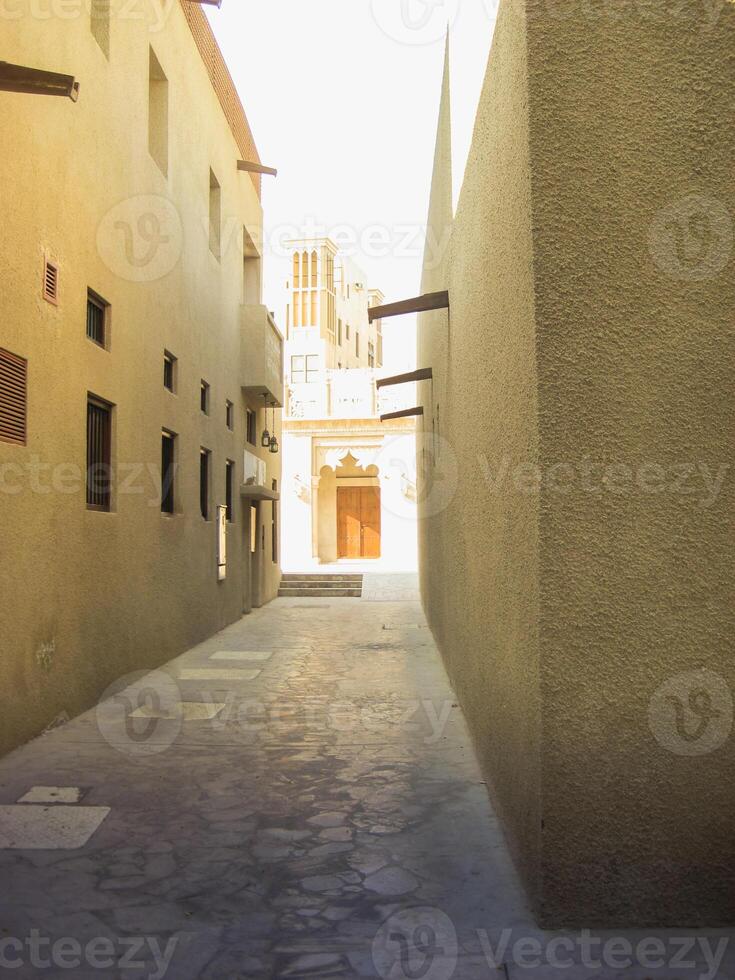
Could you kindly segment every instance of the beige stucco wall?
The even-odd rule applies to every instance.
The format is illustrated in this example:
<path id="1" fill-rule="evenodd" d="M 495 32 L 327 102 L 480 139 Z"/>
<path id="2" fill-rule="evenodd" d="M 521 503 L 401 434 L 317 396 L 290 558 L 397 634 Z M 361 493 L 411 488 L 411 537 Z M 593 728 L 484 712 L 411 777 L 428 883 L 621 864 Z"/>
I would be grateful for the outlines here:
<path id="1" fill-rule="evenodd" d="M 35 734 L 64 712 L 70 715 L 91 704 L 119 674 L 159 664 L 240 616 L 251 600 L 248 515 L 236 496 L 236 522 L 228 528 L 229 572 L 225 583 L 217 583 L 215 521 L 204 522 L 199 512 L 198 457 L 200 445 L 212 450 L 212 506 L 225 502 L 225 459 L 232 459 L 241 475 L 246 403 L 241 390 L 242 225 L 259 230 L 263 216 L 253 180 L 235 170 L 239 152 L 179 4 L 172 4 L 160 29 L 137 18 L 113 18 L 109 62 L 94 39 L 82 4 L 80 17 L 3 20 L 3 56 L 18 63 L 74 74 L 81 83 L 80 101 L 0 93 L 4 176 L 0 186 L 2 287 L 0 291 L 0 345 L 29 361 L 28 446 L 0 445 L 0 633 L 3 651 L 0 661 L 0 752 Z M 118 470 L 113 514 L 88 512 L 79 475 L 85 468 L 87 392 L 115 404 L 113 455 Z M 137 222 L 161 200 L 172 219 L 162 230 L 168 237 L 151 281 L 136 281 L 119 242 L 117 220 L 133 232 L 137 259 L 148 247 L 137 234 Z M 148 152 L 148 45 L 152 45 L 169 81 L 169 168 L 165 177 Z M 159 480 L 162 426 L 179 434 L 178 511 L 174 517 L 161 516 Z M 86 293 L 89 286 L 111 303 L 111 346 L 105 352 L 85 337 Z M 221 183 L 223 236 L 220 262 L 210 253 L 207 228 L 210 167 Z M 57 308 L 40 298 L 45 253 L 60 264 L 60 300 Z M 263 602 L 276 593 L 278 579 L 267 532 L 260 596 Z M 172 396 L 162 385 L 164 348 L 178 357 L 178 391 Z M 211 384 L 209 417 L 199 411 L 200 379 Z M 235 403 L 235 432 L 225 426 L 225 399 Z M 280 458 L 266 455 L 269 481 L 279 476 Z M 51 657 L 37 656 L 45 645 Z"/>
<path id="2" fill-rule="evenodd" d="M 477 128 L 451 244 L 438 258 L 430 247 L 422 286 L 425 292 L 451 287 L 451 316 L 442 311 L 420 316 L 418 367 L 432 366 L 434 405 L 430 406 L 431 382 L 421 383 L 421 400 L 425 407 L 423 448 L 426 477 L 419 489 L 421 581 L 425 607 L 472 728 L 481 759 L 491 776 L 496 801 L 513 832 L 513 842 L 528 879 L 538 871 L 540 828 L 540 781 L 538 639 L 539 604 L 537 503 L 531 498 L 512 499 L 486 491 L 479 459 L 521 461 L 538 459 L 533 314 L 533 290 L 523 8 L 502 7 L 489 72 L 481 99 Z M 448 81 L 445 77 L 429 222 L 433 242 L 446 241 L 446 229 L 452 218 L 448 102 Z"/>
<path id="3" fill-rule="evenodd" d="M 468 473 L 442 512 L 422 523 L 422 580 L 427 611 L 466 710 L 539 917 L 546 924 L 722 924 L 735 922 L 735 795 L 731 783 L 735 738 L 730 732 L 734 635 L 732 435 L 735 419 L 732 374 L 735 301 L 732 240 L 732 189 L 735 8 L 686 3 L 678 13 L 635 6 L 624 13 L 510 0 L 501 6 L 476 132 L 445 269 L 427 283 L 451 291 L 450 323 L 436 313 L 421 322 L 421 363 L 434 366 L 442 433 Z M 704 685 L 721 717 L 710 721 L 701 752 L 677 734 L 675 700 L 666 701 L 665 683 L 682 707 L 690 735 L 699 719 L 688 710 L 687 695 Z M 721 486 L 708 491 L 707 474 Z"/>

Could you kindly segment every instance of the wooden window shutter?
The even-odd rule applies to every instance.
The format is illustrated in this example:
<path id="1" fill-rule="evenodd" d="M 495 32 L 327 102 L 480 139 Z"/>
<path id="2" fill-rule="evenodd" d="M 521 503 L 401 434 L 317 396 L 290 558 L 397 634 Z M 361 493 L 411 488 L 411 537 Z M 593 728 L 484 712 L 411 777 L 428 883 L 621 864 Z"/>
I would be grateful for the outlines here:
<path id="1" fill-rule="evenodd" d="M 27 361 L 5 350 L 0 347 L 0 441 L 17 445 L 25 445 L 27 436 Z"/>
<path id="2" fill-rule="evenodd" d="M 43 298 L 54 305 L 58 305 L 58 266 L 46 259 L 44 269 Z"/>

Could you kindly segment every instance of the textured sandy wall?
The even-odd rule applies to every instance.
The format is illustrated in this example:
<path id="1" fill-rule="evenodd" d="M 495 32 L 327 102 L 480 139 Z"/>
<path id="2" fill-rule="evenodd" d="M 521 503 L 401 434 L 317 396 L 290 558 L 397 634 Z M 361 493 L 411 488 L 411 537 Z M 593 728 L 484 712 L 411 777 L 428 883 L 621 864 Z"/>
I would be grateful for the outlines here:
<path id="1" fill-rule="evenodd" d="M 563 493 L 545 484 L 541 496 L 541 646 L 543 718 L 543 912 L 547 919 L 714 924 L 735 921 L 735 740 L 708 754 L 684 757 L 660 742 L 674 718 L 663 719 L 658 741 L 649 724 L 649 707 L 657 689 L 680 674 L 704 668 L 719 674 L 734 692 L 735 580 L 732 471 L 717 496 L 707 489 L 702 465 L 716 478 L 733 462 L 735 319 L 735 280 L 728 221 L 735 217 L 733 182 L 735 79 L 735 6 L 634 6 L 623 16 L 571 6 L 551 19 L 548 3 L 529 3 L 528 47 L 541 465 L 546 477 L 560 462 L 576 466 L 557 471 Z M 686 722 L 693 733 L 699 718 L 690 714 Z M 594 466 L 588 481 L 580 476 L 585 466 Z"/>
<path id="2" fill-rule="evenodd" d="M 420 361 L 435 368 L 435 386 L 421 389 L 439 461 L 425 471 L 421 548 L 422 590 L 428 614 L 464 706 L 540 920 L 549 925 L 723 924 L 735 921 L 735 840 L 732 719 L 734 595 L 732 445 L 735 411 L 732 377 L 735 312 L 732 241 L 735 57 L 733 4 L 611 7 L 508 0 L 501 8 L 451 247 L 437 268 L 427 258 L 426 289 L 450 288 L 452 314 L 427 314 L 420 325 Z M 429 226 L 450 224 L 448 118 L 441 120 Z M 460 478 L 453 492 L 449 462 L 454 454 Z"/>
<path id="3" fill-rule="evenodd" d="M 241 392 L 240 310 L 243 263 L 237 235 L 243 223 L 259 228 L 263 215 L 252 180 L 234 169 L 239 152 L 181 9 L 174 5 L 160 30 L 135 18 L 113 19 L 109 62 L 92 36 L 84 3 L 79 17 L 3 21 L 6 58 L 75 75 L 81 82 L 80 102 L 0 93 L 0 129 L 5 167 L 0 193 L 1 233 L 0 345 L 29 360 L 28 447 L 0 446 L 0 753 L 38 732 L 63 712 L 72 715 L 93 702 L 114 678 L 136 669 L 156 666 L 240 616 L 250 597 L 246 512 L 229 530 L 228 582 L 217 583 L 215 525 L 200 518 L 198 496 L 198 456 L 200 445 L 212 450 L 212 504 L 225 503 L 225 459 L 232 458 L 241 472 L 245 404 Z M 118 493 L 114 514 L 88 512 L 83 487 L 68 480 L 85 465 L 87 391 L 115 403 L 115 463 L 142 467 L 133 483 L 142 493 Z M 152 44 L 170 83 L 169 177 L 165 178 L 148 152 L 148 44 Z M 131 269 L 121 248 L 99 249 L 98 240 L 114 245 L 127 228 L 133 235 L 134 256 L 140 261 L 150 245 L 136 230 L 151 208 L 139 194 L 169 201 L 182 222 L 160 229 L 170 237 L 157 254 L 162 265 Z M 157 485 L 162 425 L 179 433 L 179 499 L 183 513 L 162 518 Z M 104 352 L 85 338 L 86 287 L 93 288 L 112 304 L 111 349 Z M 206 230 L 210 165 L 222 184 L 223 222 L 229 233 L 220 263 L 210 254 Z M 60 264 L 60 303 L 54 308 L 40 297 L 45 252 Z M 178 394 L 170 395 L 162 385 L 164 347 L 178 355 Z M 197 409 L 200 378 L 211 384 L 211 415 L 207 418 Z M 267 551 L 263 596 L 276 594 L 278 574 Z M 234 434 L 225 427 L 225 399 L 236 404 Z M 277 476 L 278 456 L 269 465 L 269 479 Z"/>
<path id="4" fill-rule="evenodd" d="M 450 244 L 437 265 L 437 248 L 452 217 L 446 83 L 437 150 L 424 289 L 450 288 L 452 314 L 432 313 L 419 318 L 419 364 L 434 367 L 433 407 L 430 382 L 421 385 L 425 419 L 420 545 L 422 590 L 427 613 L 462 703 L 531 891 L 536 889 L 540 829 L 538 613 L 538 501 L 530 496 L 509 497 L 501 490 L 493 492 L 485 474 L 538 457 L 537 419 L 526 74 L 523 7 L 502 7 L 480 108 L 474 142 Z"/>

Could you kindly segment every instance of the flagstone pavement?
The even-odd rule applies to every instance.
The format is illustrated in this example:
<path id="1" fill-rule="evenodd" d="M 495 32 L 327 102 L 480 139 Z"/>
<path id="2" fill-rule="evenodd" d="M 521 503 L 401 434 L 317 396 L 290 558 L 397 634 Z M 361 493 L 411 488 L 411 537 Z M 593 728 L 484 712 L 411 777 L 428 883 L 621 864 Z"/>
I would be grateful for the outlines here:
<path id="1" fill-rule="evenodd" d="M 709 972 L 698 945 L 689 968 L 584 964 L 577 946 L 556 963 L 547 945 L 555 936 L 535 926 L 475 758 L 463 719 L 416 597 L 415 581 L 374 577 L 364 599 L 278 599 L 154 672 L 120 679 L 94 709 L 0 760 L 0 976 L 236 980 L 240 978 L 419 978 L 423 980 L 589 980 L 735 978 L 732 943 L 718 972 Z M 690 934 L 718 945 L 728 935 L 714 932 Z M 640 931 L 617 936 L 633 944 L 651 935 Z M 681 932 L 656 934 L 666 943 Z M 574 947 L 576 933 L 563 933 Z M 597 932 L 603 942 L 617 935 Z"/>

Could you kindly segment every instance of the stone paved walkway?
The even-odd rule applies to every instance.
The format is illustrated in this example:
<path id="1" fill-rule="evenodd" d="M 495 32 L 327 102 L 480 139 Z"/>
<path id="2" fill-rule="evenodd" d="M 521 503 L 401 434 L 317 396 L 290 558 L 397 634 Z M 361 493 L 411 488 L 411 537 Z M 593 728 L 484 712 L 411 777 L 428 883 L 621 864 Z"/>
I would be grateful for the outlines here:
<path id="1" fill-rule="evenodd" d="M 375 977 L 421 980 L 539 980 L 731 978 L 735 975 L 731 946 L 720 972 L 708 972 L 699 946 L 696 968 L 672 968 L 669 955 L 661 968 L 549 966 L 547 944 L 553 938 L 533 926 L 462 720 L 417 601 L 390 601 L 390 583 L 374 583 L 370 593 L 382 601 L 279 599 L 151 675 L 125 679 L 101 706 L 0 761 L 0 974 L 19 977 L 127 978 L 342 978 Z M 514 944 L 523 939 L 543 945 L 542 963 L 529 969 Z M 487 959 L 506 929 L 513 937 L 490 966 Z M 707 936 L 715 949 L 725 933 Z"/>

